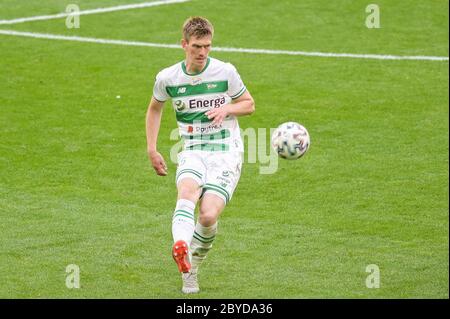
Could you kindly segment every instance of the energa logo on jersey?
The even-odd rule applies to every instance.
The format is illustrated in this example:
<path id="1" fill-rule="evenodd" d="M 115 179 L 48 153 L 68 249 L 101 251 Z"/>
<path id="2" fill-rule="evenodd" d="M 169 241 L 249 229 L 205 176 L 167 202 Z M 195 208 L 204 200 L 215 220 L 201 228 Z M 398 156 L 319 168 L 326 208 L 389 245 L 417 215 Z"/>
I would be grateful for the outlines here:
<path id="1" fill-rule="evenodd" d="M 225 97 L 221 96 L 223 97 L 219 97 L 211 99 L 190 99 L 189 102 L 189 107 L 190 109 L 199 108 L 216 107 L 215 108 L 222 106 L 226 102 Z"/>
<path id="2" fill-rule="evenodd" d="M 221 106 L 226 103 L 225 97 L 216 97 L 218 98 L 208 99 L 189 99 L 187 102 L 189 106 L 189 109 L 206 108 L 212 107 L 217 108 Z M 186 109 L 187 105 L 183 100 L 180 99 L 175 101 L 175 106 L 177 111 L 182 111 L 182 110 Z"/>

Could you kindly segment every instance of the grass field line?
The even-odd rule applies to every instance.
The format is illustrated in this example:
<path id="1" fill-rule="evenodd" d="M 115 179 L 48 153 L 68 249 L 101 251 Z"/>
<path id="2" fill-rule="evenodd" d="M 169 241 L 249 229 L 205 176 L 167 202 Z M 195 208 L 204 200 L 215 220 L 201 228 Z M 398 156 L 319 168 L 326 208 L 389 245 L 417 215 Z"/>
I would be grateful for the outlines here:
<path id="1" fill-rule="evenodd" d="M 249 53 L 254 54 L 284 55 L 317 57 L 338 58 L 352 58 L 367 59 L 390 60 L 415 60 L 438 61 L 448 61 L 449 57 L 437 56 L 409 56 L 389 55 L 367 54 L 333 53 L 296 51 L 277 50 L 242 48 L 214 47 L 213 50 L 217 52 Z M 177 44 L 168 44 L 132 41 L 93 38 L 89 37 L 69 36 L 58 35 L 42 33 L 25 32 L 10 30 L 0 30 L 0 34 L 12 36 L 28 37 L 32 38 L 81 42 L 130 46 L 152 47 L 174 49 L 181 49 L 181 46 Z"/>
<path id="2" fill-rule="evenodd" d="M 192 0 L 161 0 L 163 1 L 158 1 L 139 3 L 102 8 L 93 9 L 89 10 L 83 10 L 78 12 L 77 15 L 85 15 L 127 10 L 150 7 L 170 4 L 188 2 Z M 64 12 L 58 14 L 38 16 L 27 17 L 8 20 L 0 20 L 0 25 L 8 25 L 22 23 L 32 21 L 38 21 L 54 19 L 64 18 L 75 13 L 71 12 L 68 13 Z"/>

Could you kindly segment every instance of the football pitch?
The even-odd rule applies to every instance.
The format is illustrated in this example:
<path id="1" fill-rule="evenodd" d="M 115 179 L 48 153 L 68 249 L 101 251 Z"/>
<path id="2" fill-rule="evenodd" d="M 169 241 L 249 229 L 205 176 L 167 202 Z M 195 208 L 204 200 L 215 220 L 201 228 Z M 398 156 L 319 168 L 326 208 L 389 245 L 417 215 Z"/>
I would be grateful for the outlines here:
<path id="1" fill-rule="evenodd" d="M 449 194 L 448 1 L 377 0 L 380 28 L 366 27 L 368 1 L 266 0 L 198 0 L 93 14 L 81 15 L 79 28 L 67 28 L 65 17 L 5 23 L 18 18 L 54 15 L 65 11 L 68 4 L 77 4 L 81 11 L 147 1 L 103 0 L 0 0 L 0 169 L 0 298 L 186 298 L 180 291 L 181 279 L 171 255 L 171 222 L 176 200 L 175 176 L 176 164 L 170 161 L 170 152 L 177 140 L 170 139 L 177 122 L 171 105 L 166 102 L 157 146 L 170 168 L 167 177 L 156 176 L 146 155 L 145 117 L 156 74 L 162 69 L 184 59 L 184 51 L 169 47 L 180 42 L 182 22 L 191 15 L 206 16 L 216 27 L 211 56 L 235 65 L 256 102 L 256 113 L 239 119 L 241 128 L 265 132 L 257 137 L 269 141 L 269 129 L 289 120 L 299 122 L 309 130 L 312 145 L 306 155 L 297 161 L 279 160 L 274 174 L 260 174 L 267 163 L 245 159 L 239 185 L 220 219 L 219 233 L 199 273 L 201 293 L 187 298 L 449 298 Z M 67 265 L 79 266 L 80 288 L 67 287 Z M 370 286 L 372 275 L 379 274 L 377 287 Z M 256 49 L 238 53 L 237 48 Z M 214 51 L 214 47 L 235 49 Z"/>

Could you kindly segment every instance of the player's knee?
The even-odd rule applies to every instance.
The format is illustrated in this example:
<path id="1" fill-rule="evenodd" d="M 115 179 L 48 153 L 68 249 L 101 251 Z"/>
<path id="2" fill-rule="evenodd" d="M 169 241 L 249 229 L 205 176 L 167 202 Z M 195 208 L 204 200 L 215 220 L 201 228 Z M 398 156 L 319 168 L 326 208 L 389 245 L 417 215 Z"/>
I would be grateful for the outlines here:
<path id="1" fill-rule="evenodd" d="M 220 213 L 219 209 L 213 205 L 208 205 L 204 203 L 203 202 L 199 210 L 199 220 L 200 224 L 206 227 L 210 226 L 216 223 L 219 215 Z"/>
<path id="2" fill-rule="evenodd" d="M 204 212 L 206 211 L 200 209 L 199 220 L 200 224 L 205 227 L 208 227 L 214 225 L 217 221 L 218 214 L 215 213 L 211 211 Z"/>
<path id="3" fill-rule="evenodd" d="M 202 202 L 199 208 L 199 220 L 200 224 L 206 227 L 210 226 L 216 223 L 223 209 L 225 204 L 221 198 L 215 195 L 209 194 L 205 194 Z"/>

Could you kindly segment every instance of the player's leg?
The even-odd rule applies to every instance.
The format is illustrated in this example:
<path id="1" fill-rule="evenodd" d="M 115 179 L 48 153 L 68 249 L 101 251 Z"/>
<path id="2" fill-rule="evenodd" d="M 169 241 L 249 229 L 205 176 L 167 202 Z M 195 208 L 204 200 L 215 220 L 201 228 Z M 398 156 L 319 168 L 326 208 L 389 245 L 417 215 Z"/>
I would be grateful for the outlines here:
<path id="1" fill-rule="evenodd" d="M 195 223 L 194 211 L 198 200 L 200 196 L 200 187 L 198 182 L 189 177 L 186 177 L 179 181 L 177 185 L 178 193 L 176 206 L 173 217 L 172 224 L 172 233 L 174 241 L 182 240 L 188 243 L 190 243 L 194 229 Z"/>
<path id="2" fill-rule="evenodd" d="M 242 162 L 241 154 L 225 153 L 219 154 L 209 154 L 204 156 L 204 161 L 207 170 L 202 187 L 202 197 L 199 208 L 199 217 L 194 232 L 190 246 L 191 260 L 191 271 L 188 273 L 183 273 L 183 287 L 182 291 L 185 293 L 194 293 L 199 292 L 199 287 L 197 277 L 199 267 L 205 258 L 212 246 L 217 230 L 217 221 L 224 208 L 231 197 L 239 179 Z"/>
<path id="3" fill-rule="evenodd" d="M 196 205 L 201 193 L 202 177 L 204 173 L 201 161 L 197 158 L 196 154 L 182 152 L 179 156 L 179 161 L 180 165 L 178 166 L 176 180 L 178 193 L 176 205 L 172 221 L 172 232 L 174 243 L 172 250 L 173 257 L 177 264 L 179 271 L 183 273 L 188 273 L 190 269 L 189 247 L 195 227 L 195 221 L 194 212 Z"/>
<path id="4" fill-rule="evenodd" d="M 195 293 L 199 292 L 198 277 L 197 279 L 198 267 L 205 258 L 207 253 L 211 249 L 217 229 L 217 221 L 225 206 L 224 200 L 220 197 L 214 194 L 206 193 L 202 198 L 200 204 L 199 217 L 195 229 L 190 248 L 192 253 L 191 262 L 192 267 L 189 273 L 183 273 L 183 285 L 182 292 L 187 293 Z"/>
<path id="5" fill-rule="evenodd" d="M 198 183 L 190 177 L 186 177 L 179 181 L 177 186 L 178 190 L 178 197 L 172 221 L 172 232 L 174 243 L 172 251 L 174 260 L 176 261 L 179 271 L 185 273 L 189 272 L 190 268 L 189 253 L 189 247 L 195 227 L 195 221 L 194 212 L 196 204 L 200 195 L 200 187 Z"/>
<path id="6" fill-rule="evenodd" d="M 191 260 L 192 270 L 196 273 L 200 265 L 206 257 L 211 248 L 217 232 L 217 221 L 224 208 L 231 198 L 239 180 L 240 176 L 242 161 L 242 157 L 240 153 L 226 153 L 224 154 L 212 154 L 208 156 L 207 162 L 208 174 L 203 187 L 203 196 L 200 203 L 199 217 L 194 232 L 190 247 L 192 256 Z"/>
<path id="7" fill-rule="evenodd" d="M 200 203 L 199 216 L 194 232 L 190 247 L 192 255 L 191 263 L 193 272 L 198 272 L 198 268 L 205 258 L 211 248 L 217 232 L 217 221 L 225 206 L 225 202 L 223 198 L 211 192 L 206 192 L 203 197 Z"/>

